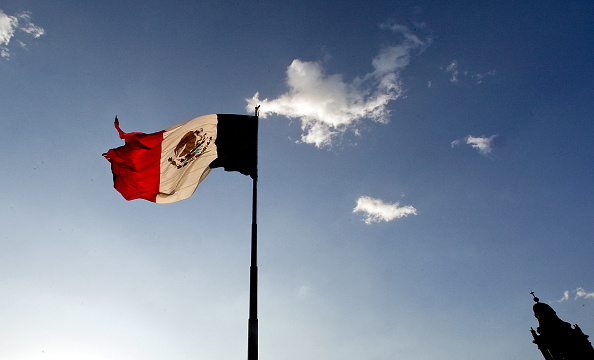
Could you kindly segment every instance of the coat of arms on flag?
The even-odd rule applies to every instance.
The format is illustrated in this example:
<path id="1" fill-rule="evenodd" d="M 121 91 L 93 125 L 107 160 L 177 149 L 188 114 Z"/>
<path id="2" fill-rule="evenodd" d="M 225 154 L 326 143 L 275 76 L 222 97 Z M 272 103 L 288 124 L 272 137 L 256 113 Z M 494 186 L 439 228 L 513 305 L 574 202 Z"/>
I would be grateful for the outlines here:
<path id="1" fill-rule="evenodd" d="M 185 134 L 177 145 L 174 151 L 175 158 L 171 157 L 168 158 L 169 163 L 178 169 L 186 166 L 205 152 L 212 141 L 212 137 L 210 137 L 201 129 L 189 132 Z"/>

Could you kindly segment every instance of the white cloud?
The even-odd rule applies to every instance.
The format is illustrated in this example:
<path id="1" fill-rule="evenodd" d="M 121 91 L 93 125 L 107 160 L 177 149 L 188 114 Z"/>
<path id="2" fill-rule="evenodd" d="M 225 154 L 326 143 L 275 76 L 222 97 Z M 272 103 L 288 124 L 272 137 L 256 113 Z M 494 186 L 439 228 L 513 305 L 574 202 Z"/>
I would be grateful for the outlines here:
<path id="1" fill-rule="evenodd" d="M 476 84 L 481 84 L 486 77 L 495 75 L 495 70 L 488 71 L 483 73 L 476 73 L 469 75 L 471 73 L 467 70 L 461 71 L 460 72 L 458 60 L 452 60 L 446 67 L 440 66 L 440 70 L 442 70 L 450 74 L 449 82 L 455 83 L 459 82 L 461 78 L 460 75 L 465 78 L 465 79 L 469 77 L 475 80 Z"/>
<path id="2" fill-rule="evenodd" d="M 469 135 L 463 139 L 467 145 L 469 145 L 476 149 L 483 155 L 489 155 L 493 149 L 493 141 L 498 135 L 493 135 L 489 137 L 481 136 L 477 137 L 471 136 L 473 135 Z M 452 148 L 456 147 L 462 143 L 462 140 L 453 140 L 451 143 Z"/>
<path id="3" fill-rule="evenodd" d="M 45 30 L 41 27 L 37 26 L 30 21 L 30 12 L 25 12 L 21 14 L 20 13 L 19 17 L 21 20 L 22 25 L 19 28 L 19 30 L 23 31 L 28 34 L 32 35 L 34 38 L 38 38 L 43 35 L 45 34 Z"/>
<path id="4" fill-rule="evenodd" d="M 38 38 L 44 34 L 45 30 L 31 22 L 30 12 L 23 12 L 15 16 L 5 14 L 0 8 L 0 56 L 7 59 L 10 55 L 9 46 L 11 39 L 15 37 L 17 32 L 21 31 L 35 38 Z M 27 44 L 20 40 L 16 40 L 22 48 Z"/>
<path id="5" fill-rule="evenodd" d="M 594 292 L 587 292 L 584 288 L 580 287 L 578 287 L 575 292 L 576 294 L 574 300 L 577 300 L 581 298 L 588 299 L 594 299 Z M 571 291 L 567 290 L 563 292 L 563 297 L 556 302 L 561 302 L 568 301 L 570 298 L 570 292 Z"/>
<path id="6" fill-rule="evenodd" d="M 482 155 L 487 155 L 491 153 L 493 144 L 493 139 L 498 135 L 493 135 L 487 138 L 483 136 L 478 137 L 474 137 L 470 134 L 466 139 L 466 144 L 470 145 L 474 148 L 478 150 Z"/>
<path id="7" fill-rule="evenodd" d="M 366 196 L 362 196 L 357 200 L 357 204 L 352 213 L 364 212 L 365 216 L 364 222 L 367 224 L 377 223 L 383 221 L 387 222 L 410 215 L 417 215 L 417 211 L 414 207 L 410 206 L 399 207 L 399 203 L 389 204 L 384 202 L 380 199 L 376 199 Z"/>
<path id="8" fill-rule="evenodd" d="M 259 99 L 259 93 L 246 100 L 248 104 L 246 108 L 250 111 L 257 105 L 261 105 L 260 116 L 265 119 L 268 114 L 276 114 L 301 120 L 302 135 L 300 141 L 320 147 L 330 146 L 335 138 L 349 130 L 355 131 L 359 122 L 365 118 L 382 123 L 387 123 L 389 119 L 388 103 L 402 96 L 403 91 L 399 76 L 399 71 L 409 64 L 413 51 L 421 51 L 429 45 L 431 39 L 423 41 L 404 25 L 382 25 L 381 28 L 388 29 L 401 36 L 402 42 L 398 45 L 384 48 L 372 61 L 373 71 L 349 81 L 339 74 L 326 75 L 321 62 L 309 62 L 295 59 L 287 69 L 287 81 L 288 91 L 275 99 Z"/>
<path id="9" fill-rule="evenodd" d="M 489 137 L 482 136 L 476 137 L 470 135 L 462 140 L 455 140 L 451 142 L 451 147 L 453 148 L 459 145 L 464 141 L 466 145 L 470 145 L 476 149 L 483 155 L 487 156 L 492 152 L 493 148 L 493 140 L 499 135 L 493 135 Z"/>
<path id="10" fill-rule="evenodd" d="M 557 302 L 561 302 L 566 301 L 569 299 L 569 291 L 565 291 L 563 297 Z"/>
<path id="11" fill-rule="evenodd" d="M 458 62 L 455 60 L 454 60 L 447 66 L 446 71 L 447 72 L 451 73 L 451 76 L 450 81 L 453 82 L 458 82 Z"/>
<path id="12" fill-rule="evenodd" d="M 594 292 L 589 292 L 591 293 L 586 292 L 583 288 L 579 287 L 578 287 L 576 291 L 576 298 L 574 299 L 583 298 L 590 299 L 594 299 Z"/>
<path id="13" fill-rule="evenodd" d="M 10 40 L 14 36 L 14 32 L 18 25 L 18 21 L 16 17 L 6 15 L 0 8 L 0 45 L 8 45 Z"/>
<path id="14" fill-rule="evenodd" d="M 479 84 L 481 84 L 487 75 L 488 76 L 494 76 L 495 74 L 495 70 L 494 70 L 483 73 L 477 73 L 471 76 L 476 79 L 476 83 Z"/>

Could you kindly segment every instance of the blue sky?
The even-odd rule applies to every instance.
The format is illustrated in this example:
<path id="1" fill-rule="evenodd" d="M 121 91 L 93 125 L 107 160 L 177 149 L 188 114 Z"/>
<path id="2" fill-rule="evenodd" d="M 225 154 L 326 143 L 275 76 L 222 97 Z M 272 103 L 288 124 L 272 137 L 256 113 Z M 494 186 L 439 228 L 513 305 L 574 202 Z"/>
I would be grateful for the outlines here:
<path id="1" fill-rule="evenodd" d="M 3 230 L 0 234 L 0 316 L 0 357 L 10 359 L 146 359 L 234 359 L 246 357 L 251 215 L 251 178 L 214 169 L 190 199 L 162 206 L 138 200 L 127 203 L 113 187 L 109 165 L 100 154 L 122 144 L 112 124 L 116 114 L 124 131 L 153 132 L 208 113 L 253 113 L 253 105 L 261 104 L 258 187 L 260 359 L 354 359 L 542 359 L 528 329 L 539 325 L 532 313 L 531 291 L 555 309 L 560 317 L 594 337 L 593 223 L 594 208 L 593 121 L 594 5 L 589 1 L 503 1 L 492 3 L 473 1 L 327 1 L 272 2 L 108 1 L 97 2 L 5 0 L 0 6 L 0 151 Z"/>

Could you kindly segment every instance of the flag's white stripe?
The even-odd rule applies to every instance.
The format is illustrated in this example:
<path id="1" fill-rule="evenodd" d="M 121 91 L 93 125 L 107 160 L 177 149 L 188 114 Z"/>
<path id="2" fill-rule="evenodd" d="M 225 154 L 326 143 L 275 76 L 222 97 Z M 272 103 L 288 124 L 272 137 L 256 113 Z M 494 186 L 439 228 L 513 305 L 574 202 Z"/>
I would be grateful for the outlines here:
<path id="1" fill-rule="evenodd" d="M 215 142 L 217 134 L 217 114 L 212 114 L 199 117 L 184 123 L 179 124 L 169 128 L 163 134 L 163 139 L 160 164 L 160 180 L 159 193 L 156 199 L 156 203 L 169 203 L 185 199 L 192 195 L 198 185 L 206 176 L 210 171 L 209 165 L 217 156 L 217 152 Z M 212 137 L 210 144 L 205 152 L 200 156 L 184 167 L 178 169 L 170 163 L 169 158 L 175 159 L 175 149 L 184 135 L 190 132 L 201 129 L 207 138 Z"/>

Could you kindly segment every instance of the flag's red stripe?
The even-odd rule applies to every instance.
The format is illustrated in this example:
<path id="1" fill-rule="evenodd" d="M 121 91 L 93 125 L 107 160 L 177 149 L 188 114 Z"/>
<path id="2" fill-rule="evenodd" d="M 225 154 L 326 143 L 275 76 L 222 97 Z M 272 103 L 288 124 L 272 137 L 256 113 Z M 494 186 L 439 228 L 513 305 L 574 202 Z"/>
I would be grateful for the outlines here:
<path id="1" fill-rule="evenodd" d="M 125 145 L 108 151 L 105 155 L 110 160 L 114 179 L 114 188 L 119 191 L 126 200 L 131 200 L 139 198 L 148 200 L 154 202 L 159 191 L 160 173 L 161 144 L 163 140 L 163 131 L 151 134 L 137 133 L 127 133 L 125 139 Z"/>

